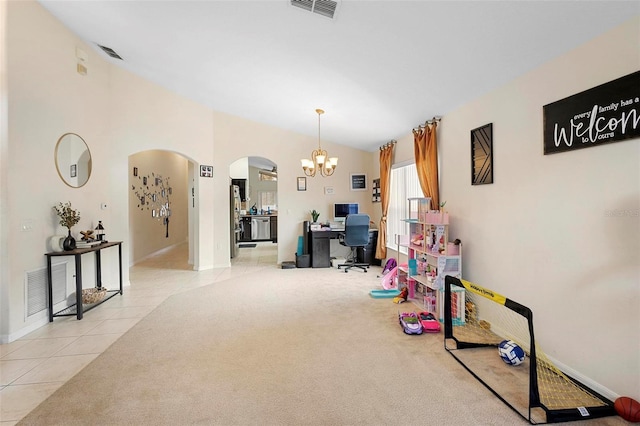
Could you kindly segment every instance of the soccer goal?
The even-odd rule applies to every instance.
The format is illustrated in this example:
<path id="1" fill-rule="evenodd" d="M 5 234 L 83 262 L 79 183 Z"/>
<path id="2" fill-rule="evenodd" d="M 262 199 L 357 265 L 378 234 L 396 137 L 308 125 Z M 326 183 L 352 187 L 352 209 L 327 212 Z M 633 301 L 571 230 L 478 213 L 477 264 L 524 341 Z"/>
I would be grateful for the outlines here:
<path id="1" fill-rule="evenodd" d="M 506 404 L 532 424 L 551 423 L 580 420 L 616 415 L 612 402 L 564 373 L 552 363 L 536 343 L 534 335 L 533 315 L 530 309 L 488 289 L 464 280 L 445 276 L 444 304 L 445 349 L 475 377 Z M 516 366 L 504 362 L 498 351 L 498 347 L 503 340 L 511 340 L 524 350 L 525 360 Z M 460 315 L 463 305 L 464 316 Z"/>

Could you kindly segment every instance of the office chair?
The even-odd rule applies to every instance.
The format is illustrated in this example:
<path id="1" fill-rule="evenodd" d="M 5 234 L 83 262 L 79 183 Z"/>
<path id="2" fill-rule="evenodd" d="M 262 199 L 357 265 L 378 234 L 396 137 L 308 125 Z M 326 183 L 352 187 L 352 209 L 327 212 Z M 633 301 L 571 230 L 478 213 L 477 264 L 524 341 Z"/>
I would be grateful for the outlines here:
<path id="1" fill-rule="evenodd" d="M 361 247 L 364 251 L 369 242 L 369 229 L 370 217 L 366 214 L 351 214 L 346 217 L 345 224 L 345 233 L 338 236 L 340 244 L 350 247 L 352 251 L 350 260 L 343 264 L 338 264 L 338 269 L 345 267 L 344 271 L 345 273 L 352 268 L 359 268 L 366 272 L 369 267 L 369 263 L 361 263 L 357 262 L 357 249 Z"/>

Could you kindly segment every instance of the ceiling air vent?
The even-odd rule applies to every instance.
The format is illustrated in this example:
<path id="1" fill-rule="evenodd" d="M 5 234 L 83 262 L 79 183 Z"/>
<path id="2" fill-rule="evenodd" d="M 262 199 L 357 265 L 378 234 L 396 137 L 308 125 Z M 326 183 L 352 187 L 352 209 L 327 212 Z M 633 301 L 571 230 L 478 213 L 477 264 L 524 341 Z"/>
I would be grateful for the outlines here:
<path id="1" fill-rule="evenodd" d="M 113 58 L 121 60 L 123 59 L 112 49 L 111 48 L 100 45 L 98 45 L 107 55 Z"/>
<path id="2" fill-rule="evenodd" d="M 291 0 L 291 5 L 308 11 L 314 13 L 330 18 L 334 18 L 335 13 L 338 5 L 338 1 L 326 0 Z"/>

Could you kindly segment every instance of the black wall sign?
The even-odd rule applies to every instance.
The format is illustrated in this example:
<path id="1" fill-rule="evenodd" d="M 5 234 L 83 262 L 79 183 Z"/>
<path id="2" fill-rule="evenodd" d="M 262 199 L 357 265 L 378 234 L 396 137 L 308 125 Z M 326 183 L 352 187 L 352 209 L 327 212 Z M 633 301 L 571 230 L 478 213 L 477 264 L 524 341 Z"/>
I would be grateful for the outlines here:
<path id="1" fill-rule="evenodd" d="M 544 122 L 544 155 L 568 151 L 640 137 L 640 70 L 628 75 L 547 105 L 543 106 Z"/>

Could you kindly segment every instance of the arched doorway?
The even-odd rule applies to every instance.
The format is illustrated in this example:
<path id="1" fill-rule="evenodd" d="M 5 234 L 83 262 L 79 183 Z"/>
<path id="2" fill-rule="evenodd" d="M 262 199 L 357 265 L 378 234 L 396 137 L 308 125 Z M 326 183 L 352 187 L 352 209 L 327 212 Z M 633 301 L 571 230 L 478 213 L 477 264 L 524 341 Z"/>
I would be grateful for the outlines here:
<path id="1" fill-rule="evenodd" d="M 129 251 L 131 264 L 138 263 L 166 250 L 175 249 L 180 253 L 172 263 L 163 262 L 158 264 L 159 269 L 194 269 L 195 248 L 193 235 L 194 211 L 189 207 L 193 192 L 194 177 L 194 162 L 178 153 L 162 150 L 149 150 L 129 155 L 129 177 L 128 181 L 129 203 Z"/>
<path id="2" fill-rule="evenodd" d="M 252 156 L 239 159 L 230 165 L 229 170 L 231 193 L 237 192 L 236 200 L 231 199 L 230 229 L 231 233 L 231 265 L 244 264 L 262 265 L 277 264 L 278 218 L 278 190 L 277 165 L 272 161 L 263 157 Z"/>

